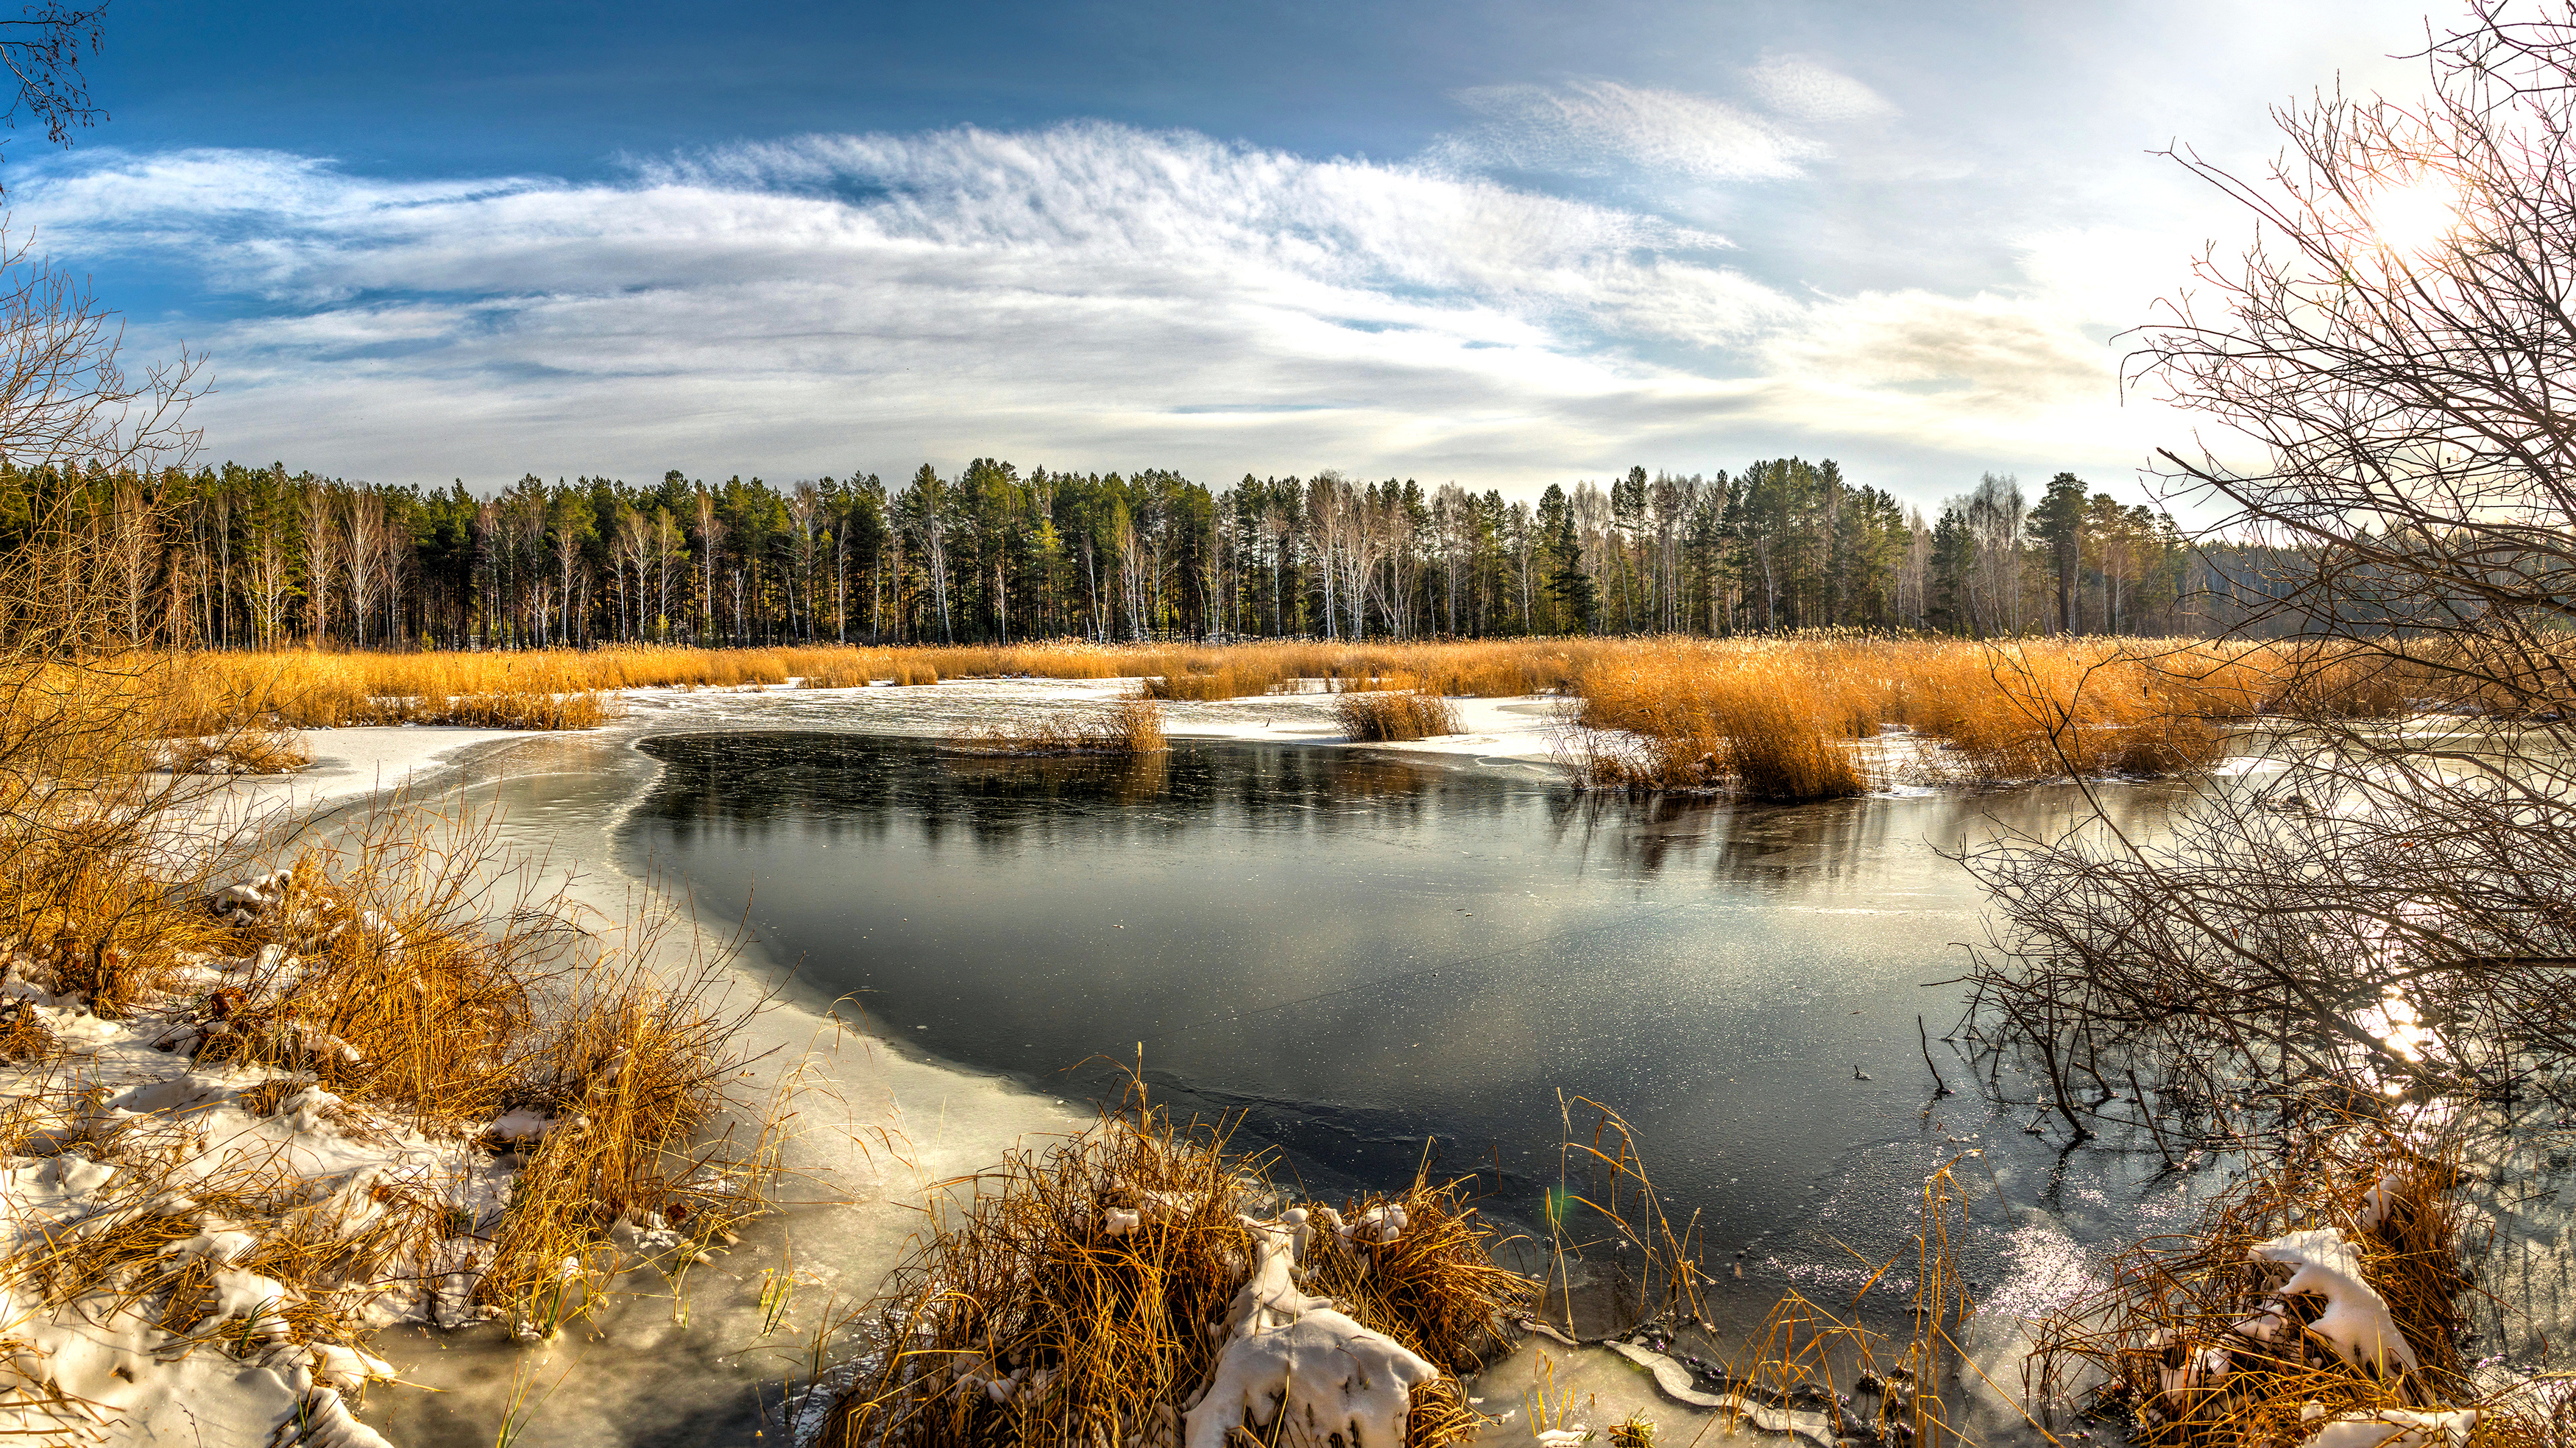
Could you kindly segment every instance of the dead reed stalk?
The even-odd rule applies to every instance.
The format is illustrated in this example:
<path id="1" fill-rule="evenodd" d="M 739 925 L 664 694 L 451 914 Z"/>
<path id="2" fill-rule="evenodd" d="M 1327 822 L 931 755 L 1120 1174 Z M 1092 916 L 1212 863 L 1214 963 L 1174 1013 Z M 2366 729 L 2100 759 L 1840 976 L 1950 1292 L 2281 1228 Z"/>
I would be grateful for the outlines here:
<path id="1" fill-rule="evenodd" d="M 1796 1433 L 1811 1440 L 1898 1444 L 1913 1448 L 1968 1442 L 1954 1411 L 1962 1398 L 1962 1370 L 1977 1371 L 1958 1339 L 1975 1310 L 1956 1252 L 1967 1220 L 1951 1162 L 1926 1176 L 1913 1240 L 1872 1270 L 1848 1303 L 1830 1308 L 1794 1289 L 1781 1296 L 1742 1346 L 1726 1352 L 1706 1318 L 1703 1285 L 1715 1283 L 1703 1266 L 1696 1219 L 1675 1225 L 1654 1190 L 1633 1132 L 1616 1111 L 1578 1097 L 1562 1103 L 1566 1128 L 1560 1184 L 1549 1196 L 1550 1255 L 1541 1331 L 1566 1342 L 1601 1342 L 1652 1372 L 1666 1391 L 1768 1433 Z M 1866 1326 L 1860 1311 L 1869 1294 L 1891 1280 L 1910 1294 L 1911 1326 L 1899 1335 Z M 1577 1138 L 1572 1116 L 1578 1106 L 1595 1116 L 1588 1138 Z"/>

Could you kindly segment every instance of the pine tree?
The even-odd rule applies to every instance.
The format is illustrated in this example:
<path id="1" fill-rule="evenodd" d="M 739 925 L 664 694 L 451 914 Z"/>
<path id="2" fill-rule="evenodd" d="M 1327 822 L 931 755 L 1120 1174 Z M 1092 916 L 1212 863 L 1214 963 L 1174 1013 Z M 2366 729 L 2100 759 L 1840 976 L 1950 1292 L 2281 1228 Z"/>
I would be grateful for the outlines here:
<path id="1" fill-rule="evenodd" d="M 1552 484 L 1542 498 L 1541 513 L 1549 537 L 1545 548 L 1551 565 L 1545 589 L 1572 623 L 1572 632 L 1589 633 L 1595 628 L 1598 612 L 1598 584 L 1584 567 L 1580 541 L 1575 528 L 1573 513 L 1562 489 Z"/>
<path id="2" fill-rule="evenodd" d="M 2088 502 L 2084 483 L 2072 472 L 2060 472 L 2050 480 L 2038 505 L 2029 513 L 2028 526 L 2034 538 L 2048 549 L 2056 581 L 2057 603 L 2055 622 L 2060 631 L 2069 635 L 2078 631 L 2077 600 Z"/>

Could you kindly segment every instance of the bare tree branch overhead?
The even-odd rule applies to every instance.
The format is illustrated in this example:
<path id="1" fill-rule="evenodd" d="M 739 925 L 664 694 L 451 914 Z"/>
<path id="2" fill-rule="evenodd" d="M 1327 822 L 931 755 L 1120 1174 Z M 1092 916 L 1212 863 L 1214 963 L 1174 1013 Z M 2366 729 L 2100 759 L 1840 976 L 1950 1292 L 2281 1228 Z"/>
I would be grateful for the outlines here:
<path id="1" fill-rule="evenodd" d="M 83 52 L 98 53 L 106 3 L 85 5 L 42 4 L 25 6 L 16 17 L 0 19 L 0 63 L 5 65 L 16 86 L 3 117 L 14 131 L 22 118 L 42 126 L 51 145 L 70 146 L 75 128 L 87 128 L 108 118 L 106 110 L 93 103 L 86 74 L 80 69 Z"/>
<path id="2" fill-rule="evenodd" d="M 2576 269 L 2576 22 L 2562 6 L 2545 20 L 2504 24 L 2489 13 L 2426 51 L 2430 86 L 2420 103 L 2328 94 L 2275 113 L 2288 145 L 2264 175 L 2244 178 L 2185 148 L 2173 159 L 2242 205 L 2257 233 L 2241 255 L 2202 254 L 2195 284 L 2140 333 L 2129 382 L 2216 422 L 2211 435 L 2160 453 L 2165 485 L 2220 514 L 2209 535 L 2261 544 L 2246 629 L 2288 639 L 2281 714 L 2263 728 L 2253 771 L 2200 790 L 2172 839 L 2148 848 L 2102 820 L 2059 838 L 2020 837 L 1975 853 L 1968 863 L 2001 894 L 2007 918 L 1978 968 L 1980 999 L 2010 1037 L 2038 1050 L 2071 1127 L 2118 1051 L 2160 1065 L 2177 1101 L 2244 1102 L 2248 1086 L 2377 1097 L 2469 1080 L 2510 1091 L 2527 1050 L 2576 1048 L 2576 679 L 2576 397 Z"/>

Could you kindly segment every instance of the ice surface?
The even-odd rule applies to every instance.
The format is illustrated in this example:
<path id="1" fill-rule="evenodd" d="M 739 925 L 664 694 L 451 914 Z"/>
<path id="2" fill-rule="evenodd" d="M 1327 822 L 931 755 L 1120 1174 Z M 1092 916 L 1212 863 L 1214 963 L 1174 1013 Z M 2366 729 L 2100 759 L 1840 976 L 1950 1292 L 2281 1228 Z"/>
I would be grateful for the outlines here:
<path id="1" fill-rule="evenodd" d="M 1762 1432 L 1799 1435 L 1822 1448 L 1837 1448 L 1834 1427 L 1824 1414 L 1773 1407 L 1737 1393 L 1713 1394 L 1697 1388 L 1688 1369 L 1672 1358 L 1635 1344 L 1615 1341 L 1606 1345 L 1613 1351 L 1648 1370 L 1660 1390 L 1674 1400 L 1691 1406 L 1734 1413 Z"/>

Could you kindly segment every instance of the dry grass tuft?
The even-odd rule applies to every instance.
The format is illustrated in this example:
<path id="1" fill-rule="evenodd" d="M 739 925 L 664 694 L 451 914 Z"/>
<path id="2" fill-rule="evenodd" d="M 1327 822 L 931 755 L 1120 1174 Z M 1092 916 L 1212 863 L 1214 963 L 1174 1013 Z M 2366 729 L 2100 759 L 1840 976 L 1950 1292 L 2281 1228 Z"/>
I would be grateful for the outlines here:
<path id="1" fill-rule="evenodd" d="M 230 735 L 170 740 L 165 753 L 165 767 L 174 773 L 216 775 L 270 775 L 290 773 L 310 765 L 310 754 L 301 741 L 285 730 L 243 730 Z"/>
<path id="2" fill-rule="evenodd" d="M 1876 715 L 1820 653 L 1785 647 L 1745 647 L 1643 655 L 1595 666 L 1576 681 L 1583 709 L 1561 752 L 1572 774 L 1592 786 L 1655 790 L 1730 787 L 1757 800 L 1796 801 L 1855 795 L 1869 787 L 1852 749 L 1855 739 L 1877 732 Z"/>
<path id="3" fill-rule="evenodd" d="M 1612 1448 L 1654 1448 L 1658 1440 L 1657 1427 L 1653 1420 L 1639 1412 L 1608 1428 L 1608 1441 Z"/>
<path id="4" fill-rule="evenodd" d="M 828 1448 L 938 1444 L 1089 1445 L 1103 1441 L 1177 1446 L 1181 1413 L 1215 1366 L 1229 1308 L 1256 1254 L 1245 1216 L 1277 1217 L 1289 1204 L 1267 1181 L 1265 1158 L 1229 1152 L 1223 1131 L 1178 1126 L 1136 1096 L 1137 1107 L 1042 1153 L 1015 1156 L 970 1184 L 972 1194 L 942 1219 L 881 1296 L 853 1321 L 860 1347 L 853 1378 L 836 1395 L 818 1442 Z M 1484 1420 L 1467 1404 L 1458 1377 L 1477 1370 L 1497 1347 L 1504 1313 L 1524 1297 L 1528 1283 L 1490 1260 L 1493 1234 L 1461 1200 L 1458 1186 L 1419 1181 L 1398 1197 L 1349 1203 L 1341 1217 L 1356 1223 L 1373 1206 L 1400 1204 L 1408 1220 L 1399 1238 L 1385 1244 L 1335 1233 L 1319 1211 L 1303 1285 L 1433 1363 L 1443 1376 L 1414 1392 L 1406 1442 L 1416 1448 L 1469 1441 Z"/>
<path id="5" fill-rule="evenodd" d="M 263 1065 L 309 1077 L 334 1093 L 401 1109 L 422 1124 L 489 1118 L 523 1065 L 540 982 L 562 970 L 579 931 L 562 910 L 542 901 L 515 901 L 500 909 L 483 894 L 482 869 L 495 851 L 486 827 L 469 819 L 387 814 L 371 818 L 351 845 L 312 849 L 269 879 L 262 906 L 233 912 L 235 937 L 228 950 L 254 962 L 194 1004 L 173 1042 L 201 1059 Z"/>
<path id="6" fill-rule="evenodd" d="M 61 1049 L 58 1037 L 38 1016 L 26 1001 L 13 1001 L 0 1008 L 0 1062 L 23 1066 L 50 1058 Z"/>
<path id="7" fill-rule="evenodd" d="M 1149 699 L 1117 702 L 1093 717 L 1051 716 L 1030 725 L 996 725 L 951 736 L 950 747 L 961 752 L 980 755 L 1115 754 L 1152 754 L 1168 748 L 1159 704 Z"/>
<path id="8" fill-rule="evenodd" d="M 2127 1419 L 2142 1442 L 2161 1448 L 2255 1448 L 2303 1441 L 2316 1432 L 2316 1417 L 2480 1407 L 2479 1440 L 2502 1443 L 2546 1436 L 2547 1425 L 2509 1402 L 2481 1402 L 2457 1348 L 2469 1284 L 2460 1260 L 2459 1147 L 2451 1137 L 2423 1141 L 2379 1120 L 2356 1119 L 2304 1132 L 2274 1160 L 2210 1204 L 2196 1232 L 2143 1241 L 2110 1259 L 2107 1286 L 2044 1324 L 2028 1369 L 2035 1400 L 2056 1403 L 2075 1395 L 2093 1413 Z M 2349 1363 L 2313 1331 L 2323 1300 L 2280 1293 L 2289 1267 L 2251 1259 L 2248 1249 L 2281 1233 L 2326 1230 L 2348 1242 L 2419 1365 L 2384 1373 Z M 2373 1221 L 2371 1194 L 2383 1188 L 2394 1203 Z"/>
<path id="9" fill-rule="evenodd" d="M 624 1229 L 672 1227 L 690 1243 L 685 1252 L 722 1238 L 763 1209 L 762 1183 L 776 1168 L 776 1113 L 760 1122 L 755 1140 L 707 1139 L 707 1129 L 731 1103 L 725 1092 L 743 1063 L 733 1045 L 741 1020 L 720 1010 L 712 973 L 674 984 L 638 967 L 596 963 L 577 973 L 527 1065 L 508 1089 L 511 1105 L 542 1112 L 551 1122 L 525 1159 L 478 1292 L 483 1301 L 501 1308 L 522 1336 L 550 1336 L 604 1290 L 617 1256 L 602 1249 Z M 567 1263 L 581 1264 L 579 1276 L 567 1276 Z"/>
<path id="10" fill-rule="evenodd" d="M 1335 700 L 1334 714 L 1350 740 L 1362 742 L 1407 741 L 1462 732 L 1463 727 L 1456 707 L 1443 697 L 1410 689 L 1392 690 L 1341 693 Z"/>

